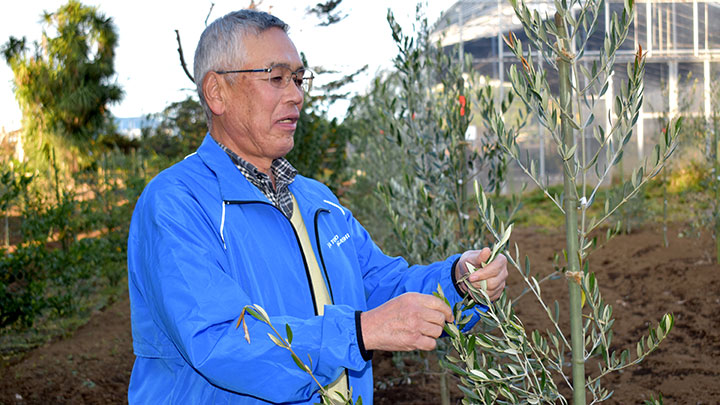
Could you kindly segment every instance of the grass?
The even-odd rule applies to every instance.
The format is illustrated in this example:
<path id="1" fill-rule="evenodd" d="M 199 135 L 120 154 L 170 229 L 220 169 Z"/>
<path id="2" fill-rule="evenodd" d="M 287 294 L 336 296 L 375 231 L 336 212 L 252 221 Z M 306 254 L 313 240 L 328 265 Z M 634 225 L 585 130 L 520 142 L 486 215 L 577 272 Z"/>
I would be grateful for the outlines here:
<path id="1" fill-rule="evenodd" d="M 19 327 L 8 327 L 0 332 L 0 366 L 3 366 L 24 353 L 55 339 L 61 339 L 72 335 L 77 329 L 86 324 L 94 313 L 110 305 L 120 297 L 127 294 L 127 281 L 126 277 L 114 286 L 106 285 L 89 295 L 82 303 L 82 307 L 74 313 L 67 316 L 58 316 L 48 313 L 36 320 L 30 328 Z"/>
<path id="2" fill-rule="evenodd" d="M 696 181 L 686 183 L 678 182 L 672 182 L 672 178 L 667 182 L 674 187 L 668 187 L 667 196 L 668 202 L 668 222 L 688 222 L 710 209 L 711 196 L 709 191 Z M 515 223 L 519 226 L 537 228 L 541 230 L 556 230 L 563 227 L 565 219 L 559 208 L 539 188 L 526 192 L 519 197 L 522 204 L 515 217 Z M 663 208 L 664 204 L 662 179 L 657 177 L 644 186 L 637 195 L 625 207 L 639 222 L 634 225 L 662 224 L 663 220 Z M 609 186 L 598 190 L 598 196 L 588 211 L 588 220 L 594 215 L 600 217 L 603 209 L 604 199 L 613 191 Z M 495 206 L 498 212 L 505 212 L 511 204 L 511 199 L 504 195 L 497 197 L 493 195 L 487 196 Z M 562 186 L 551 186 L 548 193 L 562 197 Z M 622 217 L 619 213 L 610 218 L 608 225 L 616 222 Z M 689 177 L 683 171 L 682 177 Z"/>

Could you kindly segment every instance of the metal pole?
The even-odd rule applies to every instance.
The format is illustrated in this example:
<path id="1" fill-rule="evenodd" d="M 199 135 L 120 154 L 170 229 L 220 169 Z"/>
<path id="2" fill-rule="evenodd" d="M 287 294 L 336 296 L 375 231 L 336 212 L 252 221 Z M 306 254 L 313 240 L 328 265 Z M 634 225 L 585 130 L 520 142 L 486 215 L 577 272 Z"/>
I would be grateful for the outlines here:
<path id="1" fill-rule="evenodd" d="M 497 9 L 498 31 L 497 39 L 498 49 L 498 69 L 499 73 L 498 77 L 499 83 L 499 94 L 500 100 L 503 100 L 504 94 L 504 46 L 502 38 L 502 0 L 497 0 Z"/>
<path id="2" fill-rule="evenodd" d="M 463 17 L 464 10 L 463 9 L 462 1 L 458 1 L 457 5 L 458 7 L 458 17 L 459 37 L 459 41 L 458 56 L 460 65 L 462 69 L 464 65 L 464 51 L 463 28 L 464 24 Z"/>
<path id="3" fill-rule="evenodd" d="M 671 44 L 671 11 L 669 8 L 666 13 L 666 48 L 667 50 L 674 49 L 674 42 L 673 40 Z M 673 5 L 674 7 L 674 2 Z"/>
<path id="4" fill-rule="evenodd" d="M 672 61 L 668 62 L 669 72 L 668 84 L 669 90 L 668 100 L 669 104 L 670 120 L 672 120 L 676 117 L 678 110 L 678 83 L 677 79 L 678 71 L 678 62 Z"/>
<path id="5" fill-rule="evenodd" d="M 704 112 L 704 116 L 706 125 L 706 155 L 711 155 L 712 151 L 713 130 L 711 130 L 711 118 L 712 110 L 711 87 L 710 82 L 711 78 L 710 69 L 710 61 L 708 56 L 706 55 L 703 63 L 704 77 L 703 90 Z M 719 174 L 715 174 L 716 177 Z"/>
<path id="6" fill-rule="evenodd" d="M 708 25 L 709 20 L 708 15 L 709 10 L 708 9 L 708 4 L 706 0 L 705 5 L 705 17 L 704 15 L 705 21 L 705 50 L 708 51 L 709 47 L 709 40 L 708 35 L 709 29 Z"/>
<path id="7" fill-rule="evenodd" d="M 636 6 L 634 7 L 633 8 L 633 24 L 634 46 L 637 51 L 638 48 L 639 41 L 638 24 L 638 7 Z"/>
<path id="8" fill-rule="evenodd" d="M 697 0 L 693 0 L 693 43 L 694 55 L 697 56 L 699 55 L 699 23 L 698 18 L 699 20 L 698 5 Z"/>
<path id="9" fill-rule="evenodd" d="M 704 114 L 706 122 L 710 122 L 711 112 L 711 102 L 710 69 L 710 59 L 706 56 L 703 62 L 704 73 L 703 92 L 704 110 Z"/>
<path id="10" fill-rule="evenodd" d="M 647 50 L 648 56 L 652 56 L 653 43 L 652 28 L 652 9 L 650 0 L 646 1 L 646 33 L 647 39 L 646 37 L 647 45 L 648 49 Z"/>
<path id="11" fill-rule="evenodd" d="M 672 48 L 673 50 L 677 48 L 677 17 L 676 4 L 675 0 L 673 0 L 672 3 L 672 27 L 668 27 L 670 28 L 668 29 L 672 31 Z"/>
<path id="12" fill-rule="evenodd" d="M 641 104 L 639 110 L 639 116 L 636 129 L 637 137 L 638 161 L 642 161 L 644 154 L 644 117 L 643 119 L 644 111 L 644 104 Z"/>
<path id="13" fill-rule="evenodd" d="M 662 8 L 660 4 L 658 4 L 656 8 L 657 8 L 657 16 L 658 20 L 657 24 L 658 30 L 658 51 L 661 51 L 663 48 L 662 41 L 663 43 L 663 15 Z M 667 43 L 666 46 L 667 48 Z"/>

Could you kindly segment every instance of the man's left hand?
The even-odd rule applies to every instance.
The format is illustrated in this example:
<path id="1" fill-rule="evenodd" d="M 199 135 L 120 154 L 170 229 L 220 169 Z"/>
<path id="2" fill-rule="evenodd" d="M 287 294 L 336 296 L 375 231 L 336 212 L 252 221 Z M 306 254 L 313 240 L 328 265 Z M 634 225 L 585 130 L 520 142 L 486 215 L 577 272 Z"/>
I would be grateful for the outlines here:
<path id="1" fill-rule="evenodd" d="M 490 258 L 491 251 L 488 247 L 481 250 L 466 251 L 460 258 L 454 270 L 458 285 L 461 291 L 468 292 L 464 282 L 459 281 L 469 272 L 466 263 L 471 264 L 478 269 L 468 276 L 468 280 L 475 288 L 480 289 L 483 287 L 481 281 L 486 280 L 486 292 L 491 300 L 495 300 L 499 298 L 505 287 L 506 279 L 508 275 L 507 268 L 507 260 L 504 255 L 498 254 L 493 261 L 482 269 L 482 263 Z"/>

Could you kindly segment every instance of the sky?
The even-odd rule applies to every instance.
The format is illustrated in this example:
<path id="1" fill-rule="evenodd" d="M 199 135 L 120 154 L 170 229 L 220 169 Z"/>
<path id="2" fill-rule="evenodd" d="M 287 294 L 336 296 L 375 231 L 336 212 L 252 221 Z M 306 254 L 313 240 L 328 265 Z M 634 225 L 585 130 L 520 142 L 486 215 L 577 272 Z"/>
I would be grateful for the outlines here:
<path id="1" fill-rule="evenodd" d="M 185 75 L 180 65 L 175 30 L 179 30 L 186 61 L 191 72 L 195 47 L 205 25 L 206 18 L 210 12 L 209 22 L 231 11 L 248 6 L 251 0 L 122 0 L 83 0 L 83 4 L 97 6 L 101 12 L 114 20 L 119 36 L 115 60 L 116 81 L 126 93 L 121 103 L 109 106 L 115 117 L 135 117 L 162 111 L 169 103 L 182 100 L 194 93 L 194 85 Z M 289 35 L 300 52 L 305 52 L 309 65 L 349 73 L 369 64 L 369 70 L 348 90 L 362 93 L 376 73 L 392 66 L 392 58 L 398 53 L 386 20 L 387 9 L 391 9 L 406 33 L 412 30 L 418 0 L 344 0 L 338 9 L 347 16 L 344 20 L 328 27 L 319 27 L 317 17 L 307 14 L 307 9 L 322 0 L 255 0 L 261 10 L 268 11 L 290 24 Z M 0 15 L 0 45 L 5 44 L 10 36 L 25 37 L 31 42 L 40 39 L 43 27 L 40 21 L 42 11 L 54 11 L 67 2 L 58 0 L 13 1 L 12 6 L 6 5 Z M 21 114 L 13 93 L 12 72 L 4 59 L 0 57 L 0 126 L 10 131 L 20 128 Z M 430 23 L 435 22 L 443 10 L 453 5 L 453 1 L 423 0 L 425 13 Z M 330 115 L 342 117 L 347 104 L 341 103 L 331 109 Z M 317 84 L 333 78 L 328 75 L 316 79 Z"/>

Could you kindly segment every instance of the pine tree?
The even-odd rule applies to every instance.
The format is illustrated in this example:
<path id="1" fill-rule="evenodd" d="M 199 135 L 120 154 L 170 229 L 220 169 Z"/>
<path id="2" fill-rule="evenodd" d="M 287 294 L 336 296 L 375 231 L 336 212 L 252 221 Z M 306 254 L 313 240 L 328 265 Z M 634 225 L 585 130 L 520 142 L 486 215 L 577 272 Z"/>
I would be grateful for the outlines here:
<path id="1" fill-rule="evenodd" d="M 31 164 L 39 169 L 45 167 L 50 150 L 55 150 L 60 164 L 67 168 L 67 164 L 81 164 L 92 154 L 93 146 L 100 135 L 114 127 L 107 106 L 120 100 L 123 95 L 121 88 L 113 82 L 115 49 L 118 37 L 112 18 L 105 17 L 96 7 L 86 6 L 75 0 L 71 0 L 55 12 L 44 12 L 42 16 L 43 30 L 41 42 L 34 42 L 34 51 L 28 48 L 25 38 L 19 39 L 11 36 L 1 50 L 14 75 L 14 91 L 23 115 L 23 137 L 24 147 Z"/>

